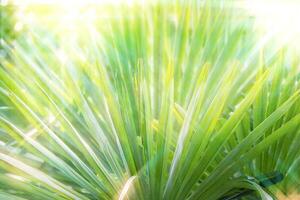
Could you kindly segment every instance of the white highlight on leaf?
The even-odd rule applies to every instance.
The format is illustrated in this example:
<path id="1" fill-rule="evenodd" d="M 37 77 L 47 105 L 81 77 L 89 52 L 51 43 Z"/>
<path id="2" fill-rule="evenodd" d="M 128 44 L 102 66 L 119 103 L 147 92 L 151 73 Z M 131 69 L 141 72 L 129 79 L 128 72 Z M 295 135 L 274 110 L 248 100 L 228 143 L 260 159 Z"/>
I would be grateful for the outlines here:
<path id="1" fill-rule="evenodd" d="M 133 176 L 129 178 L 125 184 L 122 190 L 118 199 L 119 200 L 124 200 L 127 194 L 129 189 L 132 184 L 132 183 L 137 176 Z"/>
<path id="2" fill-rule="evenodd" d="M 27 180 L 25 178 L 14 174 L 9 173 L 5 174 L 10 177 L 20 181 L 24 182 Z"/>

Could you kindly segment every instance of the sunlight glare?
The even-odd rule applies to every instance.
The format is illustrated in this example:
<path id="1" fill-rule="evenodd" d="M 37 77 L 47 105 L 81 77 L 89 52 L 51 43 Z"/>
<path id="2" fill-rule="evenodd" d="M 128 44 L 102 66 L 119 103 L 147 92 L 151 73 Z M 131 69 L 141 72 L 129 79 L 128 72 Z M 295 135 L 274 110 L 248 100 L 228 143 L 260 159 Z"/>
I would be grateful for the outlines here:
<path id="1" fill-rule="evenodd" d="M 300 1 L 282 0 L 247 0 L 245 5 L 247 10 L 249 11 L 251 15 L 255 17 L 256 25 L 263 30 L 267 32 L 273 32 L 275 36 L 277 41 L 283 43 L 288 43 L 292 45 L 296 44 L 300 44 Z"/>

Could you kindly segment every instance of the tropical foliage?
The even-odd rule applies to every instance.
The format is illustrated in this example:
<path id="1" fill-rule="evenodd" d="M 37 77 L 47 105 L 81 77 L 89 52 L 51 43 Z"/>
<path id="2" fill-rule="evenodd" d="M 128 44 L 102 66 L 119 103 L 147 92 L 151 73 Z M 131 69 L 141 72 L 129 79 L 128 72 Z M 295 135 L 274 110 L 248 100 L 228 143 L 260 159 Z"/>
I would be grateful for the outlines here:
<path id="1" fill-rule="evenodd" d="M 112 18 L 99 19 L 98 26 L 82 25 L 85 35 L 73 33 L 73 39 L 40 30 L 40 27 L 31 27 L 31 31 L 19 37 L 14 44 L 6 43 L 5 48 L 11 59 L 1 61 L 0 76 L 0 125 L 1 129 L 0 164 L 0 199 L 44 200 L 59 199 L 168 199 L 172 200 L 193 199 L 273 199 L 279 190 L 286 193 L 300 189 L 300 148 L 300 112 L 299 59 L 284 48 L 270 49 L 265 39 L 261 41 L 252 32 L 252 20 L 233 10 L 230 4 L 219 1 L 187 1 L 178 3 L 150 3 L 109 7 Z"/>

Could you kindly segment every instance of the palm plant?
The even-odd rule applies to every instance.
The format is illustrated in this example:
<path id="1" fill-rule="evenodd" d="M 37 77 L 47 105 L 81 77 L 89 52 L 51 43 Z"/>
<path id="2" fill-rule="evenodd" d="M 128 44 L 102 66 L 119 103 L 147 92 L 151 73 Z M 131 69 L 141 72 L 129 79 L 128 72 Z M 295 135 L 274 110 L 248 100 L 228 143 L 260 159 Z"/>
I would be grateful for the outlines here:
<path id="1" fill-rule="evenodd" d="M 5 47 L 12 59 L 1 61 L 0 75 L 1 125 L 0 170 L 0 199 L 85 199 L 206 199 L 224 199 L 255 198 L 268 199 L 275 198 L 277 191 L 288 192 L 299 189 L 300 152 L 299 147 L 300 132 L 299 69 L 296 57 L 289 58 L 284 48 L 271 51 L 256 44 L 254 36 L 248 31 L 252 29 L 251 20 L 244 19 L 237 21 L 230 5 L 219 1 L 208 1 L 204 3 L 196 1 L 179 1 L 175 3 L 134 4 L 129 6 L 109 7 L 114 18 L 100 20 L 100 27 L 86 25 L 87 35 L 70 40 L 34 29 L 16 42 Z M 270 179 L 258 176 L 277 171 L 278 176 L 284 175 L 282 183 L 266 188 L 276 181 L 276 177 Z"/>

